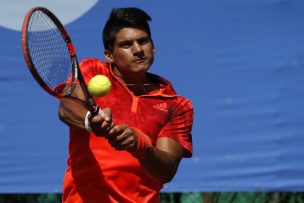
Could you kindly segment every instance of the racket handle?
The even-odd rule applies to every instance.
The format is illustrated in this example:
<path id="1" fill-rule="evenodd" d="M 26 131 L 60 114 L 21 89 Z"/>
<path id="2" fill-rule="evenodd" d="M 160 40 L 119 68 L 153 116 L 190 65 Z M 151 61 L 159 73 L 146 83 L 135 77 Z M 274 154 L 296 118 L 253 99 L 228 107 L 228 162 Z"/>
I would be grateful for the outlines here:
<path id="1" fill-rule="evenodd" d="M 94 107 L 96 108 L 92 107 L 90 109 L 90 113 L 92 117 L 98 114 L 100 110 L 99 106 Z"/>
<path id="2" fill-rule="evenodd" d="M 99 109 L 100 109 L 98 105 L 96 105 L 96 103 L 92 100 L 94 99 L 88 99 L 87 102 L 88 107 L 89 105 L 89 109 L 90 111 L 92 116 L 94 116 L 98 114 L 99 113 Z"/>

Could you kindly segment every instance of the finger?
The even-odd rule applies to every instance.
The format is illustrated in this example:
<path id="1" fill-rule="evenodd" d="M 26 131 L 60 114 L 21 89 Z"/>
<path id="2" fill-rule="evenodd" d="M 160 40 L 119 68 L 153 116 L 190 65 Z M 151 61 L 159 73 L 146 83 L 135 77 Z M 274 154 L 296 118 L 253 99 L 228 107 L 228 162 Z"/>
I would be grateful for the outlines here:
<path id="1" fill-rule="evenodd" d="M 121 138 L 119 139 L 121 140 L 117 140 L 117 137 L 112 137 L 114 138 L 109 138 L 108 141 L 110 145 L 116 149 L 118 149 L 122 150 L 124 147 L 124 145 L 122 144 L 127 137 Z"/>
<path id="2" fill-rule="evenodd" d="M 90 122 L 93 124 L 100 124 L 105 121 L 105 118 L 100 114 L 98 114 L 92 117 Z"/>
<path id="3" fill-rule="evenodd" d="M 117 145 L 122 143 L 122 142 L 128 138 L 128 136 L 122 132 L 121 134 L 120 131 L 115 133 L 110 134 L 107 138 L 108 138 L 109 142 L 112 146 L 117 146 Z"/>
<path id="4" fill-rule="evenodd" d="M 108 121 L 104 120 L 101 124 L 102 129 L 103 128 L 107 128 L 111 126 L 113 122 L 112 121 Z"/>
<path id="5" fill-rule="evenodd" d="M 123 141 L 121 145 L 123 146 L 124 150 L 130 151 L 131 152 L 135 150 L 137 145 L 136 140 L 135 141 L 134 137 L 129 137 L 129 138 Z"/>
<path id="6" fill-rule="evenodd" d="M 113 136 L 108 140 L 111 146 L 115 148 L 117 150 L 125 150 L 130 151 L 130 152 L 135 150 L 137 145 L 137 139 L 135 135 L 132 130 L 128 128 L 124 128 L 124 129 L 121 134 L 119 134 L 115 136 Z"/>
<path id="7" fill-rule="evenodd" d="M 100 109 L 99 113 L 104 119 L 106 121 L 110 122 L 112 119 L 112 113 L 110 108 L 105 108 L 101 110 Z"/>
<path id="8" fill-rule="evenodd" d="M 129 136 L 129 134 L 125 132 L 125 129 L 127 129 L 123 126 L 115 126 L 114 129 L 111 134 L 107 137 L 110 144 L 112 146 L 116 148 L 122 149 L 126 144 L 127 143 L 126 140 L 130 139 Z M 131 139 L 132 141 L 132 138 Z"/>
<path id="9" fill-rule="evenodd" d="M 111 137 L 115 137 L 123 133 L 123 132 L 127 127 L 124 125 L 117 125 L 115 126 L 110 130 L 109 135 Z"/>
<path id="10" fill-rule="evenodd" d="M 136 148 L 136 143 L 134 139 L 132 138 L 134 137 L 125 137 L 121 138 L 121 140 L 117 141 L 113 146 L 115 149 L 120 151 L 121 150 L 126 150 L 131 152 L 135 150 Z"/>

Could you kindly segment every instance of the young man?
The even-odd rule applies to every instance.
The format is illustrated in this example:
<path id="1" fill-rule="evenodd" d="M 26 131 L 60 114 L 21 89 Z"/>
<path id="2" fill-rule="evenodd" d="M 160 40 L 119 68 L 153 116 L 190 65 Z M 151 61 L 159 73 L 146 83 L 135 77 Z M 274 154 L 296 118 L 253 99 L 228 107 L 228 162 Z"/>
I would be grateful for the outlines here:
<path id="1" fill-rule="evenodd" d="M 113 9 L 103 31 L 104 53 L 107 63 L 91 58 L 83 60 L 80 65 L 84 77 L 87 83 L 93 76 L 100 74 L 106 75 L 112 82 L 112 90 L 107 96 L 100 98 L 94 98 L 101 108 L 103 113 L 91 118 L 86 108 L 78 102 L 66 98 L 62 99 L 59 111 L 60 119 L 70 127 L 70 136 L 68 166 L 64 179 L 63 194 L 63 202 L 73 203 L 77 202 L 94 203 L 105 203 L 109 202 L 130 203 L 160 202 L 159 192 L 164 184 L 172 180 L 183 157 L 191 157 L 192 153 L 191 131 L 193 120 L 193 109 L 189 100 L 177 95 L 169 82 L 163 78 L 147 72 L 153 62 L 155 51 L 148 22 L 151 20 L 150 16 L 140 9 L 134 8 L 119 8 Z M 72 94 L 75 98 L 85 100 L 81 89 L 78 85 Z"/>

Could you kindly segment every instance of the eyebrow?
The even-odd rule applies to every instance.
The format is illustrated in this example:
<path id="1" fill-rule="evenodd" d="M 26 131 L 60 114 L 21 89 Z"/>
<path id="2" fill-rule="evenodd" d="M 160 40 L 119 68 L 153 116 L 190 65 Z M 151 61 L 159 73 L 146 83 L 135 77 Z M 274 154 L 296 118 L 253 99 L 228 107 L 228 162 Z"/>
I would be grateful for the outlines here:
<path id="1" fill-rule="evenodd" d="M 125 39 L 127 40 L 123 40 L 119 42 L 118 41 L 118 45 L 122 45 L 130 43 L 132 43 L 134 40 L 132 39 L 133 40 L 129 39 Z M 135 41 L 150 40 L 149 36 L 144 36 L 136 39 L 135 40 Z"/>

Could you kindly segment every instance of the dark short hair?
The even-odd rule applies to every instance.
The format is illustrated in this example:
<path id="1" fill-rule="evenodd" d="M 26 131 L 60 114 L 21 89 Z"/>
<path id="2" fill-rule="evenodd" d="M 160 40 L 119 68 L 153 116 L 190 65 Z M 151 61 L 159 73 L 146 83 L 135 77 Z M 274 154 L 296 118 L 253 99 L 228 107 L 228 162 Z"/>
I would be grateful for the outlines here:
<path id="1" fill-rule="evenodd" d="M 136 28 L 145 31 L 148 35 L 152 43 L 151 33 L 150 28 L 148 22 L 152 20 L 150 16 L 144 11 L 138 8 L 132 7 L 128 8 L 114 8 L 111 12 L 109 18 L 106 23 L 103 30 L 103 42 L 105 50 L 112 52 L 114 51 L 114 47 L 115 37 L 116 35 L 121 29 L 126 28 Z"/>

